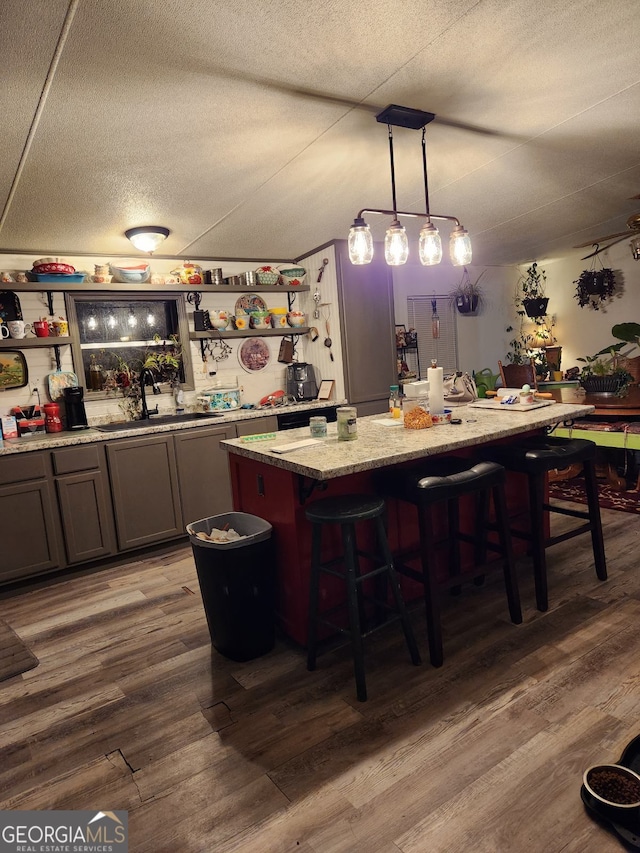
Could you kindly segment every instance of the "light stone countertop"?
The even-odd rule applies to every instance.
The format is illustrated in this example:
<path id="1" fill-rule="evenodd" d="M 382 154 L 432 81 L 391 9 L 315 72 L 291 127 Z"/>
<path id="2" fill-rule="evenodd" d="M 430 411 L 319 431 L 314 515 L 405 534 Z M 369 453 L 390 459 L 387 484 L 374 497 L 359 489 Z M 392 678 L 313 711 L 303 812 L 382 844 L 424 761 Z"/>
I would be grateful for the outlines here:
<path id="1" fill-rule="evenodd" d="M 421 430 L 408 430 L 399 422 L 390 427 L 379 422 L 394 423 L 384 415 L 369 416 L 357 419 L 357 440 L 337 441 L 337 424 L 328 424 L 327 438 L 318 444 L 281 455 L 272 452 L 271 448 L 311 437 L 307 427 L 279 433 L 276 439 L 268 441 L 246 441 L 241 438 L 225 440 L 221 442 L 230 452 L 318 480 L 324 480 L 444 453 L 497 440 L 585 416 L 594 410 L 593 406 L 556 403 L 525 412 L 484 409 L 463 405 L 453 408 L 452 416 L 463 419 L 460 425 L 444 424 Z"/>
<path id="2" fill-rule="evenodd" d="M 4 441 L 0 456 L 39 450 L 44 450 L 90 443 L 116 440 L 122 438 L 130 438 L 167 432 L 206 427 L 212 427 L 240 421 L 269 417 L 273 415 L 293 413 L 341 405 L 333 401 L 310 401 L 286 406 L 257 409 L 239 409 L 208 417 L 203 413 L 201 418 L 179 423 L 159 424 L 120 430 L 112 432 L 103 432 L 94 427 L 76 431 L 66 431 L 51 434 L 41 433 Z"/>

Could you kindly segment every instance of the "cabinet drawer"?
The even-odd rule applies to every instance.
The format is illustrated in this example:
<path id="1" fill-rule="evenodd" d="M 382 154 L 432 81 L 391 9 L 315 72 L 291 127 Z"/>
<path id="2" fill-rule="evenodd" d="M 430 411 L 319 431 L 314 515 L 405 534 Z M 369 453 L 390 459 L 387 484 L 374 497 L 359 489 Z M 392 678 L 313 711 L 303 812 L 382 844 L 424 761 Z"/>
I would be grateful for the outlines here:
<path id="1" fill-rule="evenodd" d="M 47 477 L 47 455 L 43 452 L 26 452 L 13 455 L 0 457 L 0 485 L 5 485 Z"/>
<path id="2" fill-rule="evenodd" d="M 56 450 L 52 452 L 54 471 L 56 475 L 69 474 L 99 468 L 101 459 L 100 448 L 96 445 L 84 445 L 61 450 Z"/>

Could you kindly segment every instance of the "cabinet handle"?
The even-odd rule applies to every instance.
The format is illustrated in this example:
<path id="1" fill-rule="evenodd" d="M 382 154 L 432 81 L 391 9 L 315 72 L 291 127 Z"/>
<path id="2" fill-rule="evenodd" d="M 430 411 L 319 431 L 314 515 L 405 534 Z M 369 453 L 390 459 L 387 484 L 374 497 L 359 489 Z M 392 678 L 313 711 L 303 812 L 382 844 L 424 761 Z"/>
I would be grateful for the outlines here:
<path id="1" fill-rule="evenodd" d="M 257 492 L 258 496 L 265 497 L 264 479 L 262 474 L 257 474 Z"/>

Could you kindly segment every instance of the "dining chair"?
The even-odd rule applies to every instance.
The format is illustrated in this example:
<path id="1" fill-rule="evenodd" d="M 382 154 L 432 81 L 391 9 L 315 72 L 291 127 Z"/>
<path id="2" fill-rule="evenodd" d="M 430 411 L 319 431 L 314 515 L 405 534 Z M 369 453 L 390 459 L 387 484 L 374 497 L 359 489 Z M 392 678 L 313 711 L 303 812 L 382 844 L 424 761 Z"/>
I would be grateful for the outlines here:
<path id="1" fill-rule="evenodd" d="M 519 388 L 528 383 L 534 389 L 538 388 L 534 361 L 532 357 L 528 363 L 520 364 L 504 364 L 500 361 L 498 361 L 499 370 L 503 387 L 510 388 Z"/>

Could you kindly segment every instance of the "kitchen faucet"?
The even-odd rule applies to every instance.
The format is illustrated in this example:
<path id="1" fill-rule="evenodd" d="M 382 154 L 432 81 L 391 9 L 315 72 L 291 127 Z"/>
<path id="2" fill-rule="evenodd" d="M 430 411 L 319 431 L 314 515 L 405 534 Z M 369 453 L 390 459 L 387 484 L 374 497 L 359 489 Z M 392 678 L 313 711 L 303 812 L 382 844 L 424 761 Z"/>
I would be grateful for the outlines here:
<path id="1" fill-rule="evenodd" d="M 146 397 L 145 385 L 147 378 L 150 378 L 153 389 L 153 395 L 161 393 L 156 381 L 153 371 L 147 367 L 143 367 L 140 373 L 139 377 L 141 397 L 141 420 L 145 420 L 149 419 L 150 415 L 158 414 L 158 406 L 156 405 L 155 409 L 150 411 L 147 406 Z"/>

